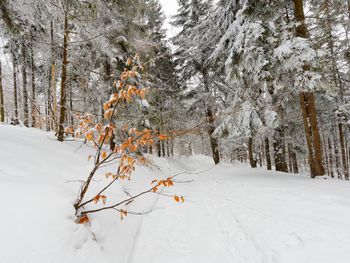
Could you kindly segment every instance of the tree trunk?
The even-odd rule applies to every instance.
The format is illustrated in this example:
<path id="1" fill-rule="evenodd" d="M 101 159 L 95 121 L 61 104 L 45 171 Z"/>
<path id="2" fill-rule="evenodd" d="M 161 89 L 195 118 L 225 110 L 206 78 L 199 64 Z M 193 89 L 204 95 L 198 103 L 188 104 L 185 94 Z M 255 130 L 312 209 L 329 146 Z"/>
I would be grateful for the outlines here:
<path id="1" fill-rule="evenodd" d="M 51 123 L 50 127 L 57 132 L 58 131 L 57 118 L 57 112 L 56 91 L 56 87 L 55 66 L 55 60 L 54 53 L 55 55 L 54 38 L 54 34 L 53 23 L 51 20 L 50 25 L 50 31 L 51 39 L 50 43 L 51 49 L 51 59 L 50 76 L 49 81 L 48 96 L 47 100 L 48 111 L 51 116 L 51 119 L 49 116 L 50 123 Z"/>
<path id="2" fill-rule="evenodd" d="M 70 113 L 69 111 L 70 121 L 70 125 L 73 130 L 74 127 L 74 120 L 73 103 L 73 92 L 72 88 L 73 89 L 72 85 L 69 85 L 69 109 Z"/>
<path id="3" fill-rule="evenodd" d="M 290 172 L 296 174 L 298 174 L 299 173 L 297 157 L 292 145 L 293 144 L 288 144 L 289 159 L 290 165 Z"/>
<path id="4" fill-rule="evenodd" d="M 317 114 L 314 95 L 312 92 L 300 92 L 300 99 L 301 109 L 303 117 L 304 126 L 306 137 L 308 149 L 308 156 L 311 175 L 312 178 L 324 175 L 324 167 L 322 161 L 322 149 L 318 126 Z M 296 34 L 298 37 L 307 38 L 308 36 L 307 28 L 305 22 L 305 18 L 303 4 L 303 0 L 293 0 L 295 8 L 295 17 L 299 24 L 296 29 Z M 311 68 L 306 63 L 303 68 L 306 72 Z"/>
<path id="5" fill-rule="evenodd" d="M 270 151 L 270 146 L 268 137 L 266 137 L 265 140 L 265 150 L 266 160 L 267 166 L 267 170 L 272 170 L 271 158 Z"/>
<path id="6" fill-rule="evenodd" d="M 172 137 L 171 142 L 171 148 L 170 149 L 171 157 L 174 157 L 174 140 Z"/>
<path id="7" fill-rule="evenodd" d="M 31 106 L 31 107 L 32 127 L 36 127 L 37 123 L 36 116 L 37 111 L 36 106 L 36 96 L 35 75 L 35 66 L 34 53 L 33 42 L 31 42 L 31 77 L 32 77 L 31 81 L 32 87 Z"/>
<path id="8" fill-rule="evenodd" d="M 15 52 L 13 47 L 11 47 L 13 62 L 13 76 L 14 94 L 14 104 L 15 110 L 14 108 L 15 118 L 15 124 L 17 124 L 19 119 L 18 110 L 18 102 L 17 85 L 17 60 L 14 52 Z"/>
<path id="9" fill-rule="evenodd" d="M 320 136 L 318 127 L 317 112 L 315 106 L 314 98 L 314 94 L 309 92 L 302 92 L 300 95 L 300 100 L 302 113 L 304 122 L 304 126 L 309 153 L 309 162 L 312 179 L 313 177 L 324 175 L 324 168 L 322 160 L 322 149 Z"/>
<path id="10" fill-rule="evenodd" d="M 257 168 L 257 162 L 254 158 L 253 149 L 253 141 L 252 137 L 249 137 L 248 142 L 248 149 L 249 161 L 252 168 Z"/>
<path id="11" fill-rule="evenodd" d="M 329 151 L 328 155 L 329 159 L 329 167 L 330 175 L 333 179 L 334 175 L 333 159 L 333 158 L 332 154 L 333 156 L 333 153 L 332 146 L 330 138 L 328 138 L 328 147 Z"/>
<path id="12" fill-rule="evenodd" d="M 258 151 L 259 160 L 258 158 L 259 161 L 259 166 L 262 167 L 263 166 L 262 155 L 262 147 L 263 147 L 260 143 L 259 148 L 259 153 Z"/>
<path id="13" fill-rule="evenodd" d="M 26 65 L 27 59 L 26 48 L 24 44 L 23 43 L 22 50 L 22 57 L 23 61 L 22 68 L 22 80 L 23 98 L 23 108 L 24 118 L 23 122 L 26 127 L 29 127 L 29 118 L 28 101 L 27 82 L 27 78 Z"/>
<path id="14" fill-rule="evenodd" d="M 159 139 L 158 138 L 156 145 L 157 149 L 157 153 L 158 157 L 161 157 L 161 144 Z"/>
<path id="15" fill-rule="evenodd" d="M 5 118 L 4 103 L 4 98 L 2 82 L 2 73 L 1 60 L 0 63 L 0 122 L 5 122 Z"/>
<path id="16" fill-rule="evenodd" d="M 64 138 L 64 126 L 66 111 L 66 92 L 67 72 L 67 68 L 68 62 L 67 58 L 68 54 L 68 33 L 69 35 L 68 26 L 68 16 L 67 11 L 65 11 L 64 26 L 64 33 L 63 52 L 62 73 L 61 83 L 60 100 L 60 114 L 59 123 L 58 140 L 62 142 L 63 142 Z"/>
<path id="17" fill-rule="evenodd" d="M 339 136 L 340 144 L 341 148 L 341 152 L 343 168 L 344 179 L 347 180 L 349 180 L 349 176 L 348 167 L 347 167 L 348 165 L 346 155 L 346 151 L 344 139 L 343 125 L 340 123 L 338 124 Z"/>
<path id="18" fill-rule="evenodd" d="M 162 157 L 165 157 L 165 146 L 164 141 L 161 141 L 161 147 Z"/>
<path id="19" fill-rule="evenodd" d="M 292 158 L 291 145 L 292 144 L 288 143 L 288 160 L 289 166 L 288 164 L 289 168 L 289 173 L 293 173 Z"/>
<path id="20" fill-rule="evenodd" d="M 218 140 L 216 137 L 212 137 L 215 130 L 215 122 L 214 115 L 212 109 L 209 105 L 206 105 L 206 112 L 207 124 L 208 128 L 207 128 L 210 139 L 210 141 L 212 152 L 212 156 L 215 164 L 219 164 L 220 160 L 218 145 Z M 205 92 L 209 93 L 210 92 L 208 74 L 206 70 L 203 70 L 202 72 L 205 90 Z"/>
<path id="21" fill-rule="evenodd" d="M 284 132 L 283 128 L 277 128 L 274 137 L 274 141 L 273 145 L 274 149 L 275 169 L 277 171 L 284 172 L 288 173 L 288 166 L 286 161 L 286 157 L 284 139 Z"/>
<path id="22" fill-rule="evenodd" d="M 166 142 L 166 147 L 167 157 L 170 157 L 170 144 L 168 139 Z"/>
<path id="23" fill-rule="evenodd" d="M 340 161 L 339 157 L 340 157 L 338 149 L 338 142 L 335 130 L 335 125 L 336 124 L 332 123 L 332 127 L 333 143 L 334 147 L 335 161 L 335 165 L 337 176 L 340 180 L 341 177 L 340 168 Z"/>
<path id="24" fill-rule="evenodd" d="M 292 160 L 293 172 L 294 174 L 298 174 L 299 173 L 298 164 L 296 153 L 293 151 L 291 154 Z"/>

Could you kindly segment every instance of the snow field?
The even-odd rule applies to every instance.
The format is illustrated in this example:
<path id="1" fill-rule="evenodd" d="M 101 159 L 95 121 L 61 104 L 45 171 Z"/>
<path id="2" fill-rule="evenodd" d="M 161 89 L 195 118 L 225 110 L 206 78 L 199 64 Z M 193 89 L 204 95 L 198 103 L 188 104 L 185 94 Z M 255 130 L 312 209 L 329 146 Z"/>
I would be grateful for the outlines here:
<path id="1" fill-rule="evenodd" d="M 85 179 L 93 163 L 87 158 L 94 150 L 75 142 L 60 143 L 50 139 L 53 135 L 37 130 L 1 125 L 0 130 L 0 198 L 1 202 L 0 237 L 0 263 L 61 263 L 65 262 L 84 263 L 102 262 L 149 263 L 211 263 L 215 262 L 230 263 L 308 263 L 312 262 L 325 263 L 350 263 L 350 186 L 348 182 L 336 180 L 312 179 L 302 176 L 270 172 L 260 169 L 252 169 L 240 164 L 224 164 L 214 167 L 209 157 L 198 156 L 169 159 L 154 158 L 154 166 L 138 168 L 132 181 L 115 185 L 107 194 L 107 204 L 127 196 L 125 192 L 136 193 L 145 189 L 154 178 L 165 178 L 170 175 L 187 171 L 176 178 L 176 187 L 162 191 L 162 195 L 151 194 L 127 207 L 129 212 L 152 212 L 139 216 L 129 215 L 122 221 L 117 211 L 107 211 L 91 215 L 91 226 L 75 224 L 73 204 L 80 184 L 79 180 Z M 114 167 L 108 167 L 99 173 L 94 182 L 97 190 L 105 183 L 104 172 Z M 184 195 L 186 202 L 180 205 L 165 195 Z"/>

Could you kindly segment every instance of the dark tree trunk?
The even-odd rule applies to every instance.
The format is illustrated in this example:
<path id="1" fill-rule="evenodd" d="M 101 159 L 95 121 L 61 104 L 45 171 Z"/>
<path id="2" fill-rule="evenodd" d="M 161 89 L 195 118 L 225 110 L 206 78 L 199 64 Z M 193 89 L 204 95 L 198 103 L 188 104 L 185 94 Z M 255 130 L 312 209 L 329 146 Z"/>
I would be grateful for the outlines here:
<path id="1" fill-rule="evenodd" d="M 262 167 L 263 166 L 262 157 L 262 145 L 260 145 L 259 148 L 258 157 L 259 155 L 259 166 Z"/>
<path id="2" fill-rule="evenodd" d="M 267 170 L 272 170 L 271 158 L 270 151 L 270 146 L 268 137 L 266 137 L 265 140 L 265 150 L 266 160 L 267 166 Z"/>
<path id="3" fill-rule="evenodd" d="M 73 130 L 74 126 L 74 120 L 73 103 L 73 90 L 72 90 L 73 88 L 71 84 L 69 87 L 70 94 L 69 92 L 69 106 L 70 114 L 69 112 L 70 118 L 70 125 Z M 74 136 L 74 133 L 73 134 Z"/>
<path id="4" fill-rule="evenodd" d="M 288 145 L 288 159 L 289 173 L 293 173 L 292 158 L 291 144 L 289 142 Z"/>
<path id="5" fill-rule="evenodd" d="M 34 53 L 33 42 L 31 42 L 31 82 L 32 86 L 31 107 L 32 127 L 36 127 L 37 123 L 36 117 L 36 113 L 38 113 L 36 107 L 36 95 L 35 76 L 35 66 Z"/>
<path id="6" fill-rule="evenodd" d="M 171 157 L 174 157 L 174 139 L 171 139 L 171 150 L 170 148 Z"/>
<path id="7" fill-rule="evenodd" d="M 170 144 L 168 139 L 166 142 L 166 147 L 167 157 L 170 157 Z"/>
<path id="8" fill-rule="evenodd" d="M 340 167 L 340 158 L 338 147 L 338 142 L 335 130 L 336 130 L 335 124 L 333 122 L 332 126 L 333 142 L 334 149 L 335 161 L 335 166 L 338 179 L 339 178 L 341 178 Z"/>
<path id="9" fill-rule="evenodd" d="M 345 180 L 349 180 L 348 164 L 346 156 L 346 149 L 344 139 L 343 125 L 340 122 L 338 125 L 339 135 L 341 150 L 342 161 L 343 167 L 344 178 Z"/>
<path id="10" fill-rule="evenodd" d="M 162 157 L 165 157 L 165 146 L 164 141 L 161 141 L 161 147 Z"/>
<path id="11" fill-rule="evenodd" d="M 1 60 L 0 62 L 0 122 L 4 122 L 5 120 L 4 101 L 4 98 L 2 82 L 2 73 Z"/>
<path id="12" fill-rule="evenodd" d="M 253 138 L 251 137 L 249 137 L 248 142 L 248 149 L 249 161 L 252 168 L 257 168 L 257 162 L 255 158 L 254 159 L 253 146 Z"/>
<path id="13" fill-rule="evenodd" d="M 49 115 L 49 121 L 48 126 L 49 124 L 49 129 L 54 129 L 52 130 L 58 131 L 57 118 L 57 113 L 56 92 L 56 87 L 55 66 L 55 59 L 54 34 L 53 23 L 51 20 L 50 25 L 50 33 L 51 39 L 50 37 L 51 55 L 51 64 L 49 78 L 49 84 L 48 91 L 47 104 Z"/>
<path id="14" fill-rule="evenodd" d="M 311 175 L 312 178 L 324 175 L 324 169 L 322 157 L 322 149 L 318 126 L 317 114 L 314 95 L 312 92 L 300 92 L 300 101 L 302 114 L 308 149 L 308 156 Z M 303 4 L 303 0 L 293 0 L 295 8 L 295 17 L 299 24 L 296 29 L 296 36 L 304 38 L 308 38 L 308 33 L 307 28 L 305 22 L 305 18 Z M 306 71 L 310 70 L 310 66 L 306 63 L 303 68 Z"/>
<path id="15" fill-rule="evenodd" d="M 212 152 L 212 156 L 215 164 L 217 164 L 220 162 L 220 158 L 218 144 L 218 140 L 216 137 L 212 137 L 215 130 L 215 123 L 214 114 L 212 108 L 208 105 L 206 105 L 206 110 L 207 128 L 210 139 L 210 141 Z M 205 92 L 209 93 L 210 92 L 209 83 L 209 78 L 207 70 L 203 70 L 202 72 L 205 90 Z"/>
<path id="16" fill-rule="evenodd" d="M 325 164 L 325 168 L 328 176 L 330 176 L 330 167 L 328 162 L 329 162 L 327 147 L 327 142 L 324 135 L 324 131 L 323 126 L 321 121 L 320 123 L 322 135 L 322 142 L 324 143 L 322 143 L 324 147 L 323 149 L 324 153 Z"/>
<path id="17" fill-rule="evenodd" d="M 22 80 L 23 98 L 23 108 L 24 118 L 23 122 L 26 127 L 29 127 L 29 119 L 28 100 L 27 82 L 27 78 L 26 65 L 27 59 L 26 48 L 24 44 L 23 43 L 22 50 L 22 57 L 23 61 L 22 68 Z"/>
<path id="18" fill-rule="evenodd" d="M 160 140 L 157 140 L 156 145 L 157 149 L 157 153 L 158 157 L 161 157 L 161 145 Z"/>
<path id="19" fill-rule="evenodd" d="M 287 172 L 288 174 L 288 166 L 286 161 L 286 157 L 284 139 L 284 132 L 283 128 L 277 128 L 275 132 L 273 147 L 274 147 L 275 171 Z"/>
<path id="20" fill-rule="evenodd" d="M 18 108 L 18 102 L 17 85 L 17 61 L 14 51 L 15 53 L 14 47 L 11 47 L 12 51 L 13 65 L 13 76 L 14 94 L 14 104 L 15 110 L 14 108 L 15 118 L 15 123 L 17 124 L 19 119 Z"/>
<path id="21" fill-rule="evenodd" d="M 68 16 L 67 11 L 65 11 L 64 26 L 64 33 L 63 52 L 62 73 L 61 83 L 60 100 L 60 114 L 59 123 L 58 140 L 62 142 L 63 142 L 64 138 L 64 126 L 66 111 L 66 86 L 67 78 L 68 52 L 68 33 L 69 35 L 68 26 Z"/>
<path id="22" fill-rule="evenodd" d="M 329 163 L 329 167 L 330 175 L 333 179 L 334 175 L 333 159 L 333 152 L 332 147 L 331 140 L 332 139 L 328 138 L 328 145 L 329 153 L 328 151 Z"/>
<path id="23" fill-rule="evenodd" d="M 291 154 L 292 160 L 293 172 L 294 174 L 298 174 L 299 173 L 298 164 L 296 153 L 293 151 Z"/>

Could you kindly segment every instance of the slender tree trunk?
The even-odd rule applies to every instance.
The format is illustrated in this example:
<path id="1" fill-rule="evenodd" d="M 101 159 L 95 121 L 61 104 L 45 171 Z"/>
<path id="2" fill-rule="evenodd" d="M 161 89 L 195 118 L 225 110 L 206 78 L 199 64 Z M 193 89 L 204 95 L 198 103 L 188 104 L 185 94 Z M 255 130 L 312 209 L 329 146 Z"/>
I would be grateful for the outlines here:
<path id="1" fill-rule="evenodd" d="M 167 157 L 170 157 L 170 144 L 168 139 L 166 142 L 166 147 Z"/>
<path id="2" fill-rule="evenodd" d="M 15 120 L 14 120 L 16 125 L 17 124 L 19 120 L 18 107 L 18 102 L 17 85 L 17 60 L 14 52 L 15 52 L 13 47 L 11 47 L 12 51 L 13 65 L 13 76 L 14 94 L 14 106 Z"/>
<path id="3" fill-rule="evenodd" d="M 288 166 L 286 160 L 285 148 L 284 139 L 284 132 L 283 128 L 277 128 L 275 132 L 273 147 L 274 145 L 274 151 L 275 167 L 276 171 L 287 172 L 288 174 Z"/>
<path id="4" fill-rule="evenodd" d="M 289 144 L 288 142 L 288 160 L 289 166 L 288 164 L 289 168 L 289 173 L 293 173 L 292 157 L 291 146 L 290 142 Z"/>
<path id="5" fill-rule="evenodd" d="M 340 157 L 338 149 L 338 142 L 335 130 L 336 130 L 335 124 L 333 123 L 332 124 L 333 143 L 334 147 L 335 161 L 335 165 L 337 176 L 340 180 L 341 177 L 340 168 Z"/>
<path id="6" fill-rule="evenodd" d="M 319 176 L 324 175 L 324 169 L 322 157 L 322 149 L 318 126 L 317 114 L 314 95 L 312 92 L 300 92 L 300 98 L 301 110 L 302 112 L 307 143 L 308 148 L 309 164 L 312 178 Z M 303 0 L 293 0 L 295 8 L 295 16 L 296 20 L 300 23 L 296 30 L 296 34 L 298 37 L 307 38 L 308 36 L 307 28 L 305 22 L 305 18 L 303 4 Z M 310 65 L 305 64 L 303 68 L 306 71 L 310 70 Z"/>
<path id="7" fill-rule="evenodd" d="M 160 140 L 157 140 L 156 146 L 157 148 L 157 153 L 158 157 L 161 157 L 161 145 Z"/>
<path id="8" fill-rule="evenodd" d="M 271 158 L 270 151 L 270 146 L 268 137 L 266 137 L 265 140 L 265 150 L 266 160 L 267 166 L 267 170 L 272 170 Z"/>
<path id="9" fill-rule="evenodd" d="M 23 61 L 22 68 L 22 80 L 23 98 L 23 105 L 24 119 L 23 121 L 25 126 L 28 127 L 29 127 L 29 119 L 28 100 L 27 82 L 27 78 L 26 65 L 27 59 L 26 48 L 24 44 L 23 43 L 22 50 L 22 57 Z"/>
<path id="10" fill-rule="evenodd" d="M 46 122 L 46 131 L 50 131 L 51 129 L 51 120 L 52 116 L 51 111 L 51 88 L 52 82 L 51 69 L 50 67 L 49 74 L 48 85 L 47 94 L 46 94 L 47 96 L 45 104 Z"/>
<path id="11" fill-rule="evenodd" d="M 298 174 L 299 173 L 298 164 L 298 163 L 296 154 L 293 150 L 291 154 L 292 160 L 293 172 L 294 174 Z"/>
<path id="12" fill-rule="evenodd" d="M 60 114 L 59 123 L 58 140 L 62 142 L 63 142 L 64 138 L 64 126 L 66 111 L 66 86 L 67 78 L 68 52 L 68 33 L 69 35 L 68 26 L 68 16 L 67 11 L 65 11 L 64 26 L 64 33 L 63 52 L 62 73 L 61 83 L 60 100 Z"/>
<path id="13" fill-rule="evenodd" d="M 31 106 L 31 111 L 32 123 L 32 127 L 36 127 L 37 124 L 35 123 L 37 122 L 36 117 L 37 110 L 36 109 L 36 96 L 35 75 L 35 66 L 34 53 L 33 42 L 31 42 L 31 81 L 32 87 Z"/>
<path id="14" fill-rule="evenodd" d="M 5 122 L 5 118 L 4 103 L 4 98 L 2 82 L 2 71 L 1 60 L 0 63 L 0 122 Z"/>
<path id="15" fill-rule="evenodd" d="M 73 103 L 73 90 L 72 90 L 73 88 L 71 84 L 69 87 L 69 109 L 70 113 L 69 111 L 70 119 L 70 125 L 73 130 L 74 127 L 74 120 Z"/>
<path id="16" fill-rule="evenodd" d="M 254 138 L 250 137 L 248 139 L 248 149 L 249 161 L 252 168 L 257 168 L 257 162 L 254 158 L 253 149 L 253 139 Z"/>
<path id="17" fill-rule="evenodd" d="M 330 175 L 333 179 L 334 175 L 333 159 L 332 154 L 333 156 L 333 153 L 332 146 L 330 137 L 329 139 L 328 137 L 328 143 L 329 155 L 328 153 L 329 161 L 329 165 Z"/>
<path id="18" fill-rule="evenodd" d="M 48 93 L 48 111 L 50 112 L 51 116 L 51 121 L 50 119 L 51 125 L 52 123 L 51 128 L 57 132 L 58 131 L 57 118 L 57 111 L 56 90 L 56 86 L 55 65 L 55 55 L 54 36 L 53 21 L 51 21 L 50 24 L 50 32 L 51 38 L 50 42 L 51 50 L 51 58 L 50 79 L 50 83 Z"/>
<path id="19" fill-rule="evenodd" d="M 171 142 L 171 150 L 170 148 L 171 157 L 174 157 L 174 140 L 172 137 Z"/>
<path id="20" fill-rule="evenodd" d="M 324 135 L 324 131 L 323 126 L 321 121 L 320 120 L 320 124 L 322 135 L 322 139 L 323 143 L 322 143 L 324 147 L 323 149 L 324 153 L 324 157 L 326 170 L 328 176 L 330 176 L 330 169 L 328 161 L 329 163 L 329 161 L 327 149 L 327 143 Z"/>
<path id="21" fill-rule="evenodd" d="M 345 149 L 345 158 L 347 166 L 347 172 L 349 176 L 349 162 L 348 158 L 349 160 L 348 149 L 348 142 L 347 138 L 348 138 L 347 134 L 347 130 L 345 129 L 344 130 Z"/>
<path id="22" fill-rule="evenodd" d="M 164 141 L 161 141 L 161 147 L 162 157 L 165 157 L 165 146 Z"/>
<path id="23" fill-rule="evenodd" d="M 263 166 L 262 155 L 262 150 L 263 146 L 261 143 L 259 146 L 259 150 L 258 154 L 259 158 L 259 166 L 262 167 Z"/>
<path id="24" fill-rule="evenodd" d="M 206 107 L 206 113 L 208 129 L 208 133 L 210 138 L 210 142 L 212 151 L 212 156 L 215 164 L 218 164 L 220 161 L 219 151 L 218 144 L 218 140 L 216 137 L 212 137 L 215 130 L 215 123 L 214 114 L 211 107 L 208 104 Z M 206 70 L 203 70 L 202 74 L 205 88 L 205 90 L 208 94 L 210 92 L 208 74 Z"/>
<path id="25" fill-rule="evenodd" d="M 344 177 L 345 180 L 349 180 L 349 176 L 348 169 L 347 165 L 348 165 L 346 157 L 346 151 L 344 139 L 343 125 L 340 122 L 338 125 L 339 135 L 341 151 L 342 160 Z"/>
<path id="26" fill-rule="evenodd" d="M 156 142 L 157 156 L 160 157 L 161 157 L 162 153 L 161 155 L 161 142 L 158 138 Z M 160 129 L 158 126 L 157 131 L 157 133 L 160 134 Z"/>

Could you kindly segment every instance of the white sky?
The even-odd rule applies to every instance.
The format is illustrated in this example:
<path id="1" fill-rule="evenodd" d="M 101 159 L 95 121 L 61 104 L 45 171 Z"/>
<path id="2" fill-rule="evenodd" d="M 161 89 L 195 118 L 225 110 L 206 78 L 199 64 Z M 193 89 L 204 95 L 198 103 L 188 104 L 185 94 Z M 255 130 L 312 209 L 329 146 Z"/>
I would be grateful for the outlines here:
<path id="1" fill-rule="evenodd" d="M 177 12 L 178 7 L 177 0 L 160 0 L 161 5 L 162 3 L 164 13 L 167 17 L 164 27 L 168 30 L 167 34 L 169 38 L 170 37 L 174 36 L 176 33 L 176 29 L 171 27 L 169 24 L 170 18 L 171 16 L 176 14 Z"/>

